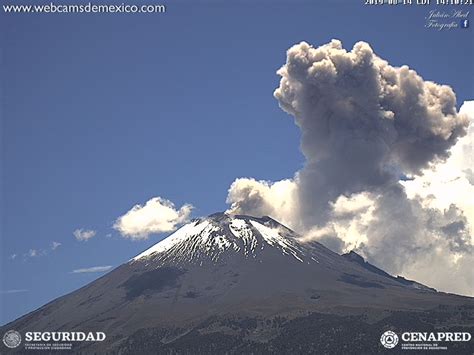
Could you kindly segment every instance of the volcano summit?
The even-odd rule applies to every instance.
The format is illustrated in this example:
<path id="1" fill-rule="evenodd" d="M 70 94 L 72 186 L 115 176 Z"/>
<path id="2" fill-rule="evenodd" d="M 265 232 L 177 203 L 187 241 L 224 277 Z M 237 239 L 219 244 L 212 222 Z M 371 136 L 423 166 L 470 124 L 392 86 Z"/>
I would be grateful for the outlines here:
<path id="1" fill-rule="evenodd" d="M 208 354 L 213 353 L 376 353 L 384 349 L 378 340 L 386 330 L 427 332 L 457 330 L 473 332 L 474 302 L 472 298 L 442 293 L 416 282 L 393 276 L 370 264 L 354 252 L 343 255 L 336 254 L 317 242 L 301 242 L 296 233 L 269 217 L 256 217 L 218 213 L 205 218 L 195 219 L 152 247 L 90 284 L 2 327 L 2 333 L 13 328 L 23 334 L 29 331 L 68 331 L 103 332 L 108 335 L 105 341 L 94 343 L 76 343 L 74 349 L 81 353 L 104 352 L 127 354 L 150 353 Z M 450 351 L 472 353 L 472 343 L 451 344 Z"/>

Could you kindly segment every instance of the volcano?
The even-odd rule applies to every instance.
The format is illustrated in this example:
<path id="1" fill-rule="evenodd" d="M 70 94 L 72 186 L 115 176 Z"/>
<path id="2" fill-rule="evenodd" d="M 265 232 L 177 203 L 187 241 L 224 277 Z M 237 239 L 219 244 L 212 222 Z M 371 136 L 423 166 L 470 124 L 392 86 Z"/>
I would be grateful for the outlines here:
<path id="1" fill-rule="evenodd" d="M 85 287 L 60 298 L 2 327 L 2 332 L 13 329 L 24 335 L 27 331 L 70 332 L 104 332 L 107 336 L 106 341 L 76 343 L 73 348 L 76 352 L 135 354 L 160 353 L 170 354 L 275 353 L 377 353 L 384 350 L 379 340 L 383 331 L 469 331 L 474 334 L 474 302 L 473 298 L 438 292 L 432 288 L 399 276 L 395 277 L 368 263 L 354 251 L 340 256 L 317 242 L 301 242 L 299 235 L 271 218 L 217 213 L 207 217 L 193 220 L 166 238 Z M 472 353 L 472 342 L 450 344 L 450 351 Z M 14 351 L 23 351 L 21 346 Z"/>

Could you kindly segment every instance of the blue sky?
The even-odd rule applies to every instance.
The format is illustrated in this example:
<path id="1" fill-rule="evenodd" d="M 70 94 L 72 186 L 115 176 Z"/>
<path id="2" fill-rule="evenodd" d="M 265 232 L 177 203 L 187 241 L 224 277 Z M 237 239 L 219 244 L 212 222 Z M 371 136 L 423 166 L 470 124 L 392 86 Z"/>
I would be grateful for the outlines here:
<path id="1" fill-rule="evenodd" d="M 366 7 L 359 1 L 246 2 L 180 2 L 172 1 L 165 14 L 129 15 L 2 15 L 2 173 L 0 323 L 5 323 L 97 278 L 102 273 L 72 273 L 73 270 L 95 266 L 117 266 L 158 241 L 164 234 L 142 241 L 125 240 L 112 227 L 115 220 L 137 203 L 143 203 L 155 196 L 167 198 L 179 206 L 188 202 L 195 206 L 194 217 L 227 209 L 225 197 L 234 178 L 251 176 L 260 179 L 277 180 L 292 176 L 305 161 L 299 150 L 299 131 L 290 116 L 281 110 L 272 95 L 279 82 L 276 70 L 285 63 L 285 52 L 290 46 L 303 40 L 317 46 L 337 37 L 349 50 L 359 39 L 370 43 L 375 52 L 395 65 L 409 64 L 425 79 L 452 86 L 460 104 L 474 95 L 474 44 L 472 28 L 438 31 L 424 28 L 424 18 L 432 7 Z M 77 241 L 72 232 L 79 228 L 95 230 L 97 235 L 87 241 Z M 46 255 L 24 256 L 34 249 Z M 53 241 L 61 243 L 54 251 L 51 247 Z"/>

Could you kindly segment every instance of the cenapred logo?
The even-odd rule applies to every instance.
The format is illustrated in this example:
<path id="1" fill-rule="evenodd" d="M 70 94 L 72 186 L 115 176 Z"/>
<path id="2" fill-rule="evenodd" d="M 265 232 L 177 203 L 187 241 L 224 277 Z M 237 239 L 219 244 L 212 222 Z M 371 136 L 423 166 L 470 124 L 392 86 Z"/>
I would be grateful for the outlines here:
<path id="1" fill-rule="evenodd" d="M 21 343 L 21 334 L 18 332 L 14 330 L 9 330 L 4 334 L 3 338 L 3 342 L 7 348 L 14 348 L 18 347 Z"/>
<path id="2" fill-rule="evenodd" d="M 394 331 L 387 331 L 382 334 L 380 340 L 381 344 L 387 349 L 391 349 L 395 347 L 401 342 L 399 347 L 403 350 L 447 350 L 449 345 L 445 343 L 454 342 L 468 342 L 472 339 L 472 335 L 468 332 L 405 332 L 401 333 L 400 338 Z"/>
<path id="3" fill-rule="evenodd" d="M 385 348 L 390 349 L 394 348 L 398 343 L 399 339 L 397 334 L 392 331 L 387 331 L 383 333 L 380 339 L 381 344 L 385 347 Z"/>

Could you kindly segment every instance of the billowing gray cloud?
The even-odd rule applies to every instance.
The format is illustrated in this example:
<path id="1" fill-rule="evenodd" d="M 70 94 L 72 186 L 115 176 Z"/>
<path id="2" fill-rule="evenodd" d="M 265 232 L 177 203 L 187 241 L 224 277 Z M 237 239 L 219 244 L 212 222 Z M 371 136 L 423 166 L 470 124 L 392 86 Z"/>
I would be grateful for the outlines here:
<path id="1" fill-rule="evenodd" d="M 350 53 L 343 49 L 340 41 L 335 40 L 316 49 L 304 42 L 294 46 L 288 50 L 286 63 L 278 72 L 282 79 L 274 94 L 282 108 L 293 116 L 302 133 L 301 148 L 306 158 L 306 166 L 299 172 L 300 198 L 305 211 L 311 211 L 311 221 L 323 219 L 326 215 L 328 203 L 342 194 L 346 195 L 363 191 L 374 191 L 396 182 L 401 174 L 417 174 L 431 162 L 449 157 L 449 149 L 466 131 L 468 120 L 466 116 L 457 113 L 455 95 L 450 87 L 423 80 L 417 73 L 406 66 L 394 67 L 376 55 L 368 44 L 363 42 L 356 43 Z"/>
<path id="2" fill-rule="evenodd" d="M 278 72 L 282 79 L 274 94 L 281 108 L 292 115 L 301 132 L 301 149 L 306 159 L 304 167 L 291 179 L 275 182 L 259 181 L 249 178 L 238 179 L 230 186 L 227 202 L 231 204 L 230 212 L 258 215 L 269 214 L 304 234 L 305 238 L 322 240 L 338 251 L 356 248 L 371 261 L 393 273 L 405 273 L 409 276 L 430 279 L 427 268 L 433 265 L 432 259 L 439 258 L 441 268 L 451 267 L 452 275 L 462 275 L 472 252 L 472 231 L 468 220 L 457 204 L 433 208 L 430 196 L 418 197 L 411 187 L 409 198 L 404 185 L 417 186 L 432 168 L 441 165 L 450 157 L 453 147 L 466 133 L 469 125 L 468 104 L 463 112 L 456 109 L 456 97 L 451 87 L 426 81 L 407 66 L 395 67 L 375 54 L 369 45 L 363 42 L 356 43 L 351 51 L 345 51 L 340 41 L 334 40 L 327 44 L 316 48 L 302 41 L 288 50 L 286 63 Z M 474 281 L 454 287 L 451 280 L 435 281 L 434 286 L 442 288 L 449 284 L 452 291 L 474 294 Z"/>
<path id="3" fill-rule="evenodd" d="M 442 236 L 448 241 L 449 250 L 456 253 L 473 253 L 473 247 L 471 243 L 471 238 L 467 219 L 462 210 L 458 208 L 455 204 L 451 204 L 450 207 L 441 214 L 436 209 L 430 209 L 431 213 L 431 229 L 436 231 L 438 230 L 442 232 Z"/>
<path id="4" fill-rule="evenodd" d="M 469 254 L 473 252 L 467 220 L 462 211 L 453 204 L 447 209 L 443 211 L 423 206 L 423 201 L 419 199 L 408 199 L 404 188 L 400 185 L 394 185 L 382 194 L 375 197 L 372 217 L 365 233 L 368 237 L 367 241 L 359 246 L 359 251 L 375 264 L 382 265 L 391 272 L 396 273 L 402 272 L 406 263 L 421 257 L 425 254 L 430 254 L 437 249 L 446 255 L 450 255 L 454 253 Z M 474 279 L 471 286 L 474 286 Z"/>

